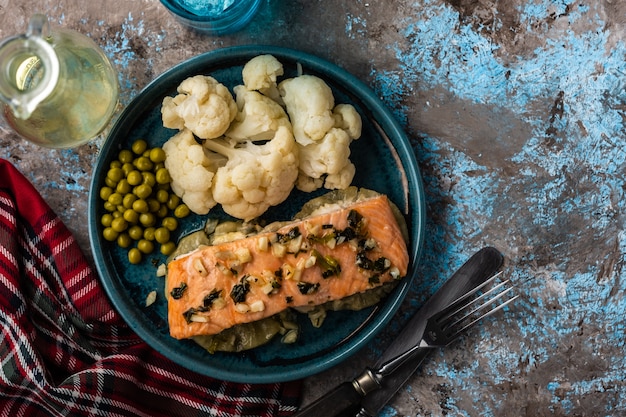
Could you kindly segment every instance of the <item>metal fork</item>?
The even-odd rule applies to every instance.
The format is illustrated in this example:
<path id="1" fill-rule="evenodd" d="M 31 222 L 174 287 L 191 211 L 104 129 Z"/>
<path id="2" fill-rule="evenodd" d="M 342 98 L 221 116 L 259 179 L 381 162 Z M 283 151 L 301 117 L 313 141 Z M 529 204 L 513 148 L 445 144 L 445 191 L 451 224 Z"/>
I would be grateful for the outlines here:
<path id="1" fill-rule="evenodd" d="M 472 291 L 459 298 L 444 310 L 436 314 L 429 319 L 421 342 L 419 346 L 433 348 L 446 346 L 456 339 L 463 333 L 483 319 L 494 314 L 517 299 L 520 295 L 514 295 L 510 278 L 495 285 L 488 290 L 475 297 L 473 297 L 486 286 L 493 283 L 501 273 L 500 272 Z"/>
<path id="2" fill-rule="evenodd" d="M 384 377 L 390 374 L 404 363 L 418 351 L 422 349 L 431 349 L 445 347 L 483 319 L 494 314 L 517 299 L 519 295 L 513 294 L 513 287 L 509 279 L 503 281 L 484 291 L 487 286 L 494 283 L 501 272 L 487 280 L 482 284 L 453 302 L 444 309 L 429 318 L 422 338 L 421 342 L 401 355 L 385 363 L 376 371 L 369 369 L 352 381 L 355 388 L 364 396 L 381 387 Z"/>

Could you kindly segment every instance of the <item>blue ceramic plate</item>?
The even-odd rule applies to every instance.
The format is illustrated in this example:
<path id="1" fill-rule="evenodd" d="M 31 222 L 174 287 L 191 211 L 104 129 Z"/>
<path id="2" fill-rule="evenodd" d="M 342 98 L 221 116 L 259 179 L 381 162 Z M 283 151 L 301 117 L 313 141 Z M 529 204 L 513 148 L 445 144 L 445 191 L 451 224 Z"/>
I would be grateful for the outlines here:
<path id="1" fill-rule="evenodd" d="M 366 345 L 391 319 L 408 291 L 423 241 L 425 213 L 423 187 L 414 156 L 407 137 L 392 115 L 369 88 L 344 70 L 319 58 L 294 50 L 271 47 L 251 46 L 223 49 L 200 55 L 178 65 L 161 75 L 144 89 L 120 115 L 103 147 L 92 179 L 89 206 L 89 228 L 93 254 L 104 288 L 117 309 L 134 331 L 156 350 L 177 363 L 205 375 L 236 382 L 263 383 L 293 380 L 315 374 L 336 365 Z M 324 79 L 334 91 L 336 103 L 352 103 L 363 118 L 363 136 L 353 143 L 351 158 L 356 167 L 355 185 L 370 188 L 386 194 L 400 207 L 406 217 L 410 233 L 410 274 L 380 305 L 358 312 L 330 312 L 321 329 L 312 328 L 306 316 L 301 318 L 301 338 L 293 345 L 284 345 L 277 339 L 262 347 L 243 353 L 208 353 L 192 341 L 170 338 L 167 323 L 167 304 L 162 292 L 163 279 L 156 276 L 156 266 L 164 261 L 164 257 L 156 254 L 139 265 L 130 265 L 125 251 L 101 238 L 102 229 L 99 220 L 104 212 L 99 195 L 109 165 L 121 149 L 129 149 L 132 142 L 138 138 L 145 138 L 151 146 L 161 145 L 176 132 L 162 127 L 160 110 L 162 99 L 167 95 L 174 95 L 178 84 L 187 77 L 199 74 L 210 75 L 231 88 L 242 83 L 241 70 L 248 60 L 260 54 L 273 54 L 285 67 L 285 77 L 296 76 L 298 64 L 304 73 L 316 75 Z M 307 200 L 322 193 L 308 194 L 294 191 L 286 202 L 269 210 L 265 216 L 269 220 L 289 220 Z M 206 217 L 192 215 L 181 222 L 177 237 L 202 227 Z M 146 295 L 153 290 L 159 291 L 156 303 L 145 308 Z"/>

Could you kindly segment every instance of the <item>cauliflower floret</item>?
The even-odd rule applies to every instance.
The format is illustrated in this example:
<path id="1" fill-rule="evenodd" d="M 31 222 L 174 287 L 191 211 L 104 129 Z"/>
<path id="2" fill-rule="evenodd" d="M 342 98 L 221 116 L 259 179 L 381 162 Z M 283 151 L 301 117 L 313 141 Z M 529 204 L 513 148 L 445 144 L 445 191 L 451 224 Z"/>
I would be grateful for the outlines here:
<path id="1" fill-rule="evenodd" d="M 222 205 L 225 212 L 235 217 L 248 221 L 264 213 L 268 208 L 284 201 L 289 195 L 294 186 L 298 173 L 299 160 L 297 147 L 291 131 L 285 125 L 278 128 L 274 138 L 260 145 L 250 141 L 240 142 L 223 139 L 207 140 L 203 146 L 211 151 L 228 158 L 228 162 L 217 170 L 213 179 L 213 198 Z"/>
<path id="2" fill-rule="evenodd" d="M 228 88 L 210 76 L 197 75 L 186 79 L 178 86 L 177 90 L 179 94 L 174 97 L 165 97 L 162 104 L 162 120 L 165 127 L 177 129 L 187 128 L 201 139 L 209 139 L 216 138 L 224 134 L 237 114 L 237 106 L 233 97 Z"/>
<path id="3" fill-rule="evenodd" d="M 331 128 L 322 140 L 305 146 L 299 146 L 299 156 L 300 160 L 299 171 L 296 187 L 302 191 L 311 192 L 323 186 L 328 189 L 343 189 L 350 186 L 355 173 L 355 168 L 349 159 L 351 138 L 345 130 L 338 128 Z"/>
<path id="4" fill-rule="evenodd" d="M 267 140 L 273 138 L 276 132 L 280 126 L 285 126 L 291 130 L 291 124 L 287 115 L 283 107 L 271 99 L 263 95 L 256 91 L 248 91 L 245 86 L 236 86 L 234 89 L 236 96 L 236 101 L 239 112 L 225 135 L 230 138 L 240 141 L 245 140 Z"/>
<path id="5" fill-rule="evenodd" d="M 245 64 L 242 73 L 243 83 L 248 90 L 256 90 L 280 104 L 283 104 L 277 87 L 277 80 L 278 76 L 282 76 L 284 73 L 283 65 L 273 56 L 268 54 L 254 57 Z"/>
<path id="6" fill-rule="evenodd" d="M 193 212 L 199 214 L 205 214 L 217 204 L 212 195 L 211 188 L 215 172 L 219 166 L 225 164 L 225 159 L 207 152 L 195 139 L 190 130 L 184 129 L 168 140 L 162 147 L 166 154 L 165 165 L 169 172 L 172 180 L 170 184 L 172 189 Z"/>
<path id="7" fill-rule="evenodd" d="M 300 191 L 311 192 L 322 187 L 329 189 L 343 189 L 350 185 L 355 173 L 355 167 L 349 159 L 351 142 L 361 136 L 362 122 L 360 115 L 351 104 L 335 104 L 331 88 L 320 78 L 308 74 L 297 77 L 280 82 L 279 88 L 284 100 L 293 128 L 295 138 L 298 144 L 300 157 L 300 170 L 296 186 Z"/>
<path id="8" fill-rule="evenodd" d="M 337 173 L 332 174 L 328 174 L 325 180 L 324 184 L 324 188 L 329 189 L 344 189 L 348 188 L 351 184 L 353 179 L 356 172 L 356 168 L 352 162 L 348 161 L 346 165 Z"/>
<path id="9" fill-rule="evenodd" d="M 335 119 L 335 127 L 345 130 L 347 132 L 351 139 L 356 139 L 360 138 L 362 131 L 362 120 L 359 114 L 353 106 L 349 104 L 337 104 L 333 110 L 333 115 Z"/>
<path id="10" fill-rule="evenodd" d="M 279 85 L 279 90 L 292 124 L 295 140 L 301 145 L 308 145 L 323 138 L 326 133 L 335 125 L 335 119 L 332 113 L 334 106 L 334 97 L 331 89 L 321 78 L 311 75 L 303 75 L 282 81 Z"/>
<path id="11" fill-rule="evenodd" d="M 297 180 L 295 185 L 298 190 L 309 193 L 323 187 L 325 179 L 323 178 L 316 178 L 310 177 L 306 175 L 299 171 Z"/>
<path id="12" fill-rule="evenodd" d="M 185 122 L 183 118 L 179 116 L 177 108 L 180 104 L 186 100 L 187 96 L 184 94 L 179 94 L 174 97 L 166 96 L 163 100 L 162 106 L 161 108 L 162 120 L 164 127 L 174 129 L 183 130 L 185 127 Z"/>

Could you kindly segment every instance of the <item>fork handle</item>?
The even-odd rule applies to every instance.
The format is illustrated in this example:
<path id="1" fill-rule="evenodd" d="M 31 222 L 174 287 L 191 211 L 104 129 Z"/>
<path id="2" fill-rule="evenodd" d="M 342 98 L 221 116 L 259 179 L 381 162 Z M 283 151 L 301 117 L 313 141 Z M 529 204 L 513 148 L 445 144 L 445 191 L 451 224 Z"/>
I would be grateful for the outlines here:
<path id="1" fill-rule="evenodd" d="M 416 371 L 421 365 L 424 360 L 433 349 L 428 348 L 423 348 L 415 351 L 413 355 L 400 367 L 381 381 L 381 389 L 372 392 L 361 400 L 361 409 L 355 413 L 349 414 L 352 417 L 371 417 L 379 415 L 380 411 L 388 402 Z"/>

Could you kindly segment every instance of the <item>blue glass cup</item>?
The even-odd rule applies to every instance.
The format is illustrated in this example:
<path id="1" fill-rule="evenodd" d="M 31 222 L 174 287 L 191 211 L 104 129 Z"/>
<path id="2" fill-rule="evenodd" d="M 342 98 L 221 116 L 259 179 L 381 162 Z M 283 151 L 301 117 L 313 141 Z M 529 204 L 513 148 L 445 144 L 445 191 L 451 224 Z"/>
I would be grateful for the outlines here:
<path id="1" fill-rule="evenodd" d="M 223 35 L 232 33 L 238 31 L 248 24 L 257 12 L 263 0 L 160 0 L 164 7 L 178 19 L 183 24 L 201 32 L 212 35 Z"/>

